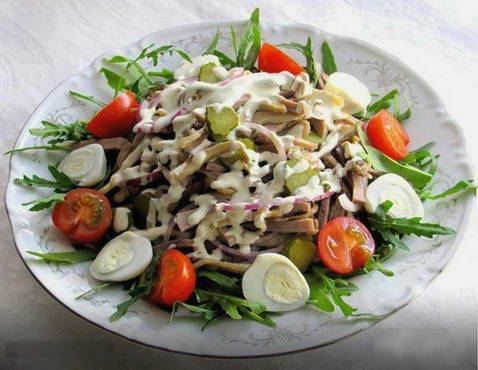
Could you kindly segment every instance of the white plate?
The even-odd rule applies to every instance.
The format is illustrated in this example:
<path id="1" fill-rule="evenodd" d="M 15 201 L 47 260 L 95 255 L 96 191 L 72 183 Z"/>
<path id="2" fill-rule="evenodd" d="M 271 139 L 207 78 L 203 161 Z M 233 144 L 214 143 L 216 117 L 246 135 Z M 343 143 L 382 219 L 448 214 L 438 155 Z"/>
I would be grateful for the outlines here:
<path id="1" fill-rule="evenodd" d="M 107 318 L 115 311 L 116 305 L 128 297 L 120 288 L 109 288 L 88 299 L 74 300 L 76 296 L 98 284 L 88 274 L 88 263 L 72 266 L 56 266 L 35 261 L 26 251 L 65 251 L 71 249 L 70 243 L 51 226 L 50 217 L 46 212 L 31 213 L 20 203 L 40 197 L 41 192 L 13 185 L 13 179 L 28 174 L 46 175 L 46 164 L 59 159 L 50 153 L 14 154 L 10 164 L 10 178 L 6 194 L 6 203 L 17 248 L 27 267 L 44 288 L 66 307 L 82 317 L 110 331 L 140 343 L 172 351 L 213 357 L 247 357 L 283 354 L 329 344 L 371 326 L 374 321 L 344 319 L 340 313 L 331 315 L 307 308 L 274 317 L 278 324 L 276 328 L 269 328 L 252 321 L 219 321 L 201 333 L 199 319 L 188 317 L 178 318 L 168 325 L 168 314 L 147 302 L 138 302 L 121 321 L 110 323 Z M 382 94 L 394 88 L 399 88 L 413 106 L 413 117 L 406 124 L 414 148 L 433 140 L 437 143 L 432 150 L 441 155 L 436 190 L 444 188 L 461 179 L 472 178 L 472 169 L 466 153 L 462 129 L 448 115 L 436 93 L 416 74 L 394 57 L 357 39 L 335 36 L 307 25 L 284 25 L 262 24 L 263 39 L 275 43 L 295 41 L 304 42 L 310 34 L 317 50 L 323 40 L 328 40 L 336 57 L 338 68 L 363 80 L 372 92 Z M 411 249 L 411 253 L 401 253 L 386 263 L 386 267 L 394 271 L 396 275 L 391 278 L 375 273 L 353 279 L 360 289 L 347 300 L 362 312 L 379 315 L 392 313 L 404 306 L 425 287 L 443 268 L 457 248 L 467 225 L 473 201 L 470 196 L 438 204 L 427 212 L 426 218 L 455 228 L 456 234 L 449 238 L 420 239 L 410 238 L 407 242 Z M 111 92 L 97 72 L 100 68 L 102 55 L 81 73 L 66 80 L 50 93 L 31 116 L 19 136 L 16 147 L 35 144 L 37 140 L 28 134 L 28 129 L 37 126 L 42 119 L 70 122 L 77 118 L 88 119 L 94 108 L 68 97 L 70 89 L 93 95 L 104 101 L 111 99 Z M 231 23 L 241 29 L 243 22 L 220 22 L 179 27 L 155 33 L 124 49 L 112 51 L 108 56 L 117 53 L 134 56 L 143 48 L 153 42 L 159 45 L 172 43 L 192 55 L 198 55 L 205 49 L 217 28 L 223 30 L 220 45 L 221 50 L 230 50 L 228 28 Z M 165 56 L 160 66 L 175 68 L 180 61 L 177 56 Z"/>

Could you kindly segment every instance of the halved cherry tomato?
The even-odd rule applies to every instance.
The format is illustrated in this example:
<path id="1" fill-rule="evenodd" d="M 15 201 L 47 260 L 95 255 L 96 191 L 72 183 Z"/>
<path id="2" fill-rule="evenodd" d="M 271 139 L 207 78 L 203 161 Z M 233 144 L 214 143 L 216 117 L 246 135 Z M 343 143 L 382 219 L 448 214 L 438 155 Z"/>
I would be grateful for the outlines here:
<path id="1" fill-rule="evenodd" d="M 113 100 L 95 115 L 86 127 L 94 136 L 101 138 L 122 137 L 128 135 L 133 127 L 137 120 L 137 114 L 139 105 L 134 95 L 131 91 L 126 91 Z"/>
<path id="2" fill-rule="evenodd" d="M 258 66 L 260 71 L 271 73 L 276 73 L 284 71 L 288 71 L 291 73 L 296 75 L 304 71 L 304 70 L 296 61 L 276 47 L 268 43 L 264 43 L 261 48 L 258 57 Z"/>
<path id="3" fill-rule="evenodd" d="M 328 268 L 337 273 L 342 274 L 348 274 L 364 266 L 365 262 L 371 257 L 375 249 L 375 243 L 367 227 L 357 220 L 350 217 L 339 217 L 327 222 L 320 231 L 317 240 L 317 256 Z"/>
<path id="4" fill-rule="evenodd" d="M 159 279 L 152 288 L 148 298 L 151 302 L 167 306 L 172 306 L 177 301 L 186 301 L 194 291 L 196 283 L 196 272 L 191 262 L 187 256 L 176 250 L 173 249 L 168 251 L 161 257 L 156 269 L 159 275 Z"/>
<path id="5" fill-rule="evenodd" d="M 391 113 L 386 110 L 380 110 L 377 114 L 370 119 L 366 127 L 366 133 L 370 142 L 374 147 L 393 159 L 397 160 L 401 160 L 408 154 L 408 150 L 406 146 L 410 141 L 408 134 L 406 132 L 400 123 L 395 119 Z"/>
<path id="6" fill-rule="evenodd" d="M 112 220 L 112 211 L 111 206 L 107 198 L 101 193 L 94 189 L 78 189 L 70 191 L 65 197 L 64 201 L 56 204 L 52 212 L 52 220 L 55 226 L 59 229 L 71 240 L 78 243 L 91 243 L 96 241 L 103 237 L 110 227 Z"/>

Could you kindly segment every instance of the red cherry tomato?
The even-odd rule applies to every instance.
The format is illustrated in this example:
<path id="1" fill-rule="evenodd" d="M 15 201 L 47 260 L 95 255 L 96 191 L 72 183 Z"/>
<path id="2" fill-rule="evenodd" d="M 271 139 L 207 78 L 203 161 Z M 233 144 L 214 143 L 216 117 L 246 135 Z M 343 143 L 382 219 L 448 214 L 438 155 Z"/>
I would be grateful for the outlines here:
<path id="1" fill-rule="evenodd" d="M 366 133 L 370 142 L 374 147 L 393 159 L 397 160 L 401 160 L 408 154 L 408 150 L 406 146 L 410 141 L 408 134 L 406 132 L 400 123 L 394 118 L 392 114 L 385 110 L 380 110 L 377 114 L 370 119 L 366 127 Z"/>
<path id="2" fill-rule="evenodd" d="M 276 73 L 284 71 L 288 71 L 291 73 L 297 75 L 305 70 L 293 59 L 276 47 L 268 43 L 264 43 L 261 48 L 259 53 L 258 60 L 258 66 L 260 71 L 271 73 Z"/>
<path id="3" fill-rule="evenodd" d="M 110 227 L 112 220 L 112 210 L 108 199 L 101 193 L 95 190 L 89 189 L 77 189 L 67 193 L 63 202 L 57 203 L 52 212 L 52 220 L 55 226 L 59 229 L 71 240 L 78 243 L 91 243 L 96 241 L 103 237 Z"/>
<path id="4" fill-rule="evenodd" d="M 375 249 L 375 243 L 367 227 L 357 220 L 350 217 L 339 217 L 327 222 L 320 231 L 317 240 L 317 256 L 328 268 L 337 273 L 342 274 L 348 274 L 364 266 L 365 262 L 371 257 Z"/>
<path id="5" fill-rule="evenodd" d="M 139 105 L 134 95 L 131 91 L 126 91 L 113 100 L 95 115 L 85 128 L 98 138 L 106 138 L 127 136 L 137 121 L 137 114 Z"/>
<path id="6" fill-rule="evenodd" d="M 159 279 L 152 288 L 148 298 L 151 302 L 167 306 L 172 306 L 177 301 L 186 301 L 194 291 L 196 283 L 196 272 L 191 262 L 187 256 L 180 252 L 174 249 L 168 251 L 161 257 L 156 269 L 159 275 Z"/>

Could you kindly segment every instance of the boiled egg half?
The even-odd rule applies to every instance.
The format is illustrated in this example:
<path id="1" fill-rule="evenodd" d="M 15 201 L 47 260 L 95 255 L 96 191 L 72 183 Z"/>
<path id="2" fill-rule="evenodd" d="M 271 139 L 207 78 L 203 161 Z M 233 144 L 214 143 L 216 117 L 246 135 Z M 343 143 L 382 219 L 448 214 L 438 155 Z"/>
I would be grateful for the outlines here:
<path id="1" fill-rule="evenodd" d="M 340 72 L 334 72 L 328 78 L 324 90 L 338 95 L 343 98 L 345 104 L 341 111 L 350 114 L 354 114 L 365 110 L 371 100 L 371 95 L 367 87 L 355 77 L 349 74 Z"/>
<path id="2" fill-rule="evenodd" d="M 310 295 L 310 289 L 304 277 L 297 267 L 286 257 L 282 255 L 274 253 L 265 253 L 258 256 L 250 267 L 246 271 L 243 277 L 242 283 L 242 287 L 244 295 L 247 299 L 264 305 L 268 311 L 274 312 L 294 310 L 305 305 Z"/>
<path id="3" fill-rule="evenodd" d="M 96 143 L 93 143 L 72 151 L 60 162 L 58 169 L 65 174 L 79 185 L 85 187 L 95 185 L 102 181 L 106 174 L 107 164 L 105 153 L 102 146 Z"/>
<path id="4" fill-rule="evenodd" d="M 409 218 L 418 217 L 422 218 L 424 215 L 424 208 L 420 199 L 413 188 L 405 179 L 398 175 L 390 173 L 379 177 L 368 185 L 365 192 L 366 201 L 365 206 L 366 210 L 370 213 L 374 213 L 378 206 L 386 201 L 390 201 L 394 204 L 387 213 L 394 218 Z"/>
<path id="5" fill-rule="evenodd" d="M 90 272 L 92 276 L 98 280 L 105 281 L 124 281 L 129 280 L 142 274 L 151 262 L 153 256 L 152 247 L 150 240 L 146 238 L 129 231 L 126 231 L 110 241 L 103 248 L 98 254 L 90 266 Z"/>

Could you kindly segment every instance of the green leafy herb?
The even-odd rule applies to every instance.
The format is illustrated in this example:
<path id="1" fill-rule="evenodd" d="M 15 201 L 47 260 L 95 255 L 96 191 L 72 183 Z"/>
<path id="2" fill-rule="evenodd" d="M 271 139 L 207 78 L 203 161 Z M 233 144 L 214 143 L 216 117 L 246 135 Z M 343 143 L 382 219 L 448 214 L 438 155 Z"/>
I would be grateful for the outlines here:
<path id="1" fill-rule="evenodd" d="M 200 289 L 196 289 L 196 299 L 201 304 L 210 302 L 221 308 L 224 313 L 231 318 L 237 320 L 242 319 L 242 315 L 267 326 L 273 327 L 276 325 L 274 321 L 269 318 L 265 313 L 266 309 L 264 305 L 257 303 L 238 297 Z"/>
<path id="2" fill-rule="evenodd" d="M 172 45 L 166 45 L 159 47 L 153 49 L 154 45 L 153 43 L 142 50 L 138 56 L 133 59 L 120 55 L 116 55 L 104 61 L 107 63 L 112 64 L 125 64 L 125 65 L 121 73 L 119 74 L 107 68 L 102 68 L 99 72 L 104 74 L 110 87 L 114 90 L 114 96 L 116 97 L 118 92 L 129 89 L 135 92 L 140 92 L 143 88 L 140 87 L 140 83 L 144 81 L 146 88 L 154 87 L 157 83 L 150 79 L 151 74 L 147 72 L 139 62 L 145 59 L 151 59 L 153 65 L 156 66 L 159 60 L 159 57 L 167 53 L 172 54 L 174 50 Z M 190 59 L 184 52 L 175 50 L 182 56 Z M 132 76 L 133 80 L 127 79 L 127 76 Z M 132 68 L 136 73 L 132 73 Z"/>
<path id="3" fill-rule="evenodd" d="M 456 194 L 472 192 L 472 191 L 476 193 L 477 186 L 471 178 L 470 180 L 462 180 L 458 182 L 454 185 L 448 189 L 438 194 L 432 195 L 430 191 L 421 194 L 422 198 L 434 200 L 444 198 L 451 195 Z"/>
<path id="4" fill-rule="evenodd" d="M 101 290 L 114 284 L 113 282 L 106 282 L 106 283 L 96 286 L 89 290 L 74 298 L 76 299 L 80 299 L 88 297 L 95 294 Z"/>
<path id="5" fill-rule="evenodd" d="M 236 66 L 240 67 L 244 67 L 246 69 L 252 69 L 257 59 L 261 44 L 261 33 L 259 23 L 259 8 L 256 8 L 252 13 L 248 23 L 241 37 L 237 48 L 236 59 Z"/>
<path id="6" fill-rule="evenodd" d="M 105 107 L 106 105 L 106 104 L 96 99 L 92 96 L 87 96 L 75 91 L 71 90 L 69 91 L 70 95 L 83 100 L 88 101 L 97 105 L 101 107 Z"/>
<path id="7" fill-rule="evenodd" d="M 219 40 L 220 36 L 220 32 L 218 28 L 213 38 L 208 46 L 202 55 L 206 55 L 213 54 L 217 47 Z"/>
<path id="8" fill-rule="evenodd" d="M 83 262 L 91 260 L 95 258 L 96 254 L 90 249 L 81 249 L 83 250 L 78 250 L 70 252 L 61 252 L 41 253 L 33 251 L 26 251 L 30 254 L 42 258 L 45 262 L 61 263 L 74 264 Z"/>
<path id="9" fill-rule="evenodd" d="M 368 140 L 363 131 L 358 125 L 357 130 L 366 153 L 361 153 L 362 158 L 371 164 L 374 169 L 389 173 L 394 173 L 403 177 L 410 181 L 416 188 L 421 188 L 428 184 L 432 179 L 432 175 L 406 163 L 401 163 L 394 160 L 373 147 L 369 144 Z"/>
<path id="10" fill-rule="evenodd" d="M 448 235 L 456 233 L 453 229 L 436 224 L 428 223 L 422 223 L 420 217 L 410 218 L 411 219 L 399 218 L 393 218 L 387 213 L 393 204 L 391 201 L 386 201 L 379 206 L 374 214 L 368 216 L 367 220 L 372 227 L 377 230 L 388 230 L 397 232 L 403 234 L 409 235 L 413 234 L 417 236 L 422 236 L 430 238 L 436 235 Z"/>
<path id="11" fill-rule="evenodd" d="M 48 168 L 54 180 L 50 180 L 42 178 L 33 174 L 31 178 L 25 175 L 20 179 L 15 179 L 15 184 L 20 185 L 26 185 L 30 186 L 51 188 L 55 189 L 59 191 L 68 191 L 76 188 L 76 184 L 65 174 L 61 172 L 55 167 L 50 165 Z"/>
<path id="12" fill-rule="evenodd" d="M 109 69 L 103 67 L 103 68 L 100 69 L 99 73 L 103 73 L 106 79 L 108 84 L 114 91 L 114 97 L 116 97 L 119 91 L 126 89 L 127 84 L 126 79 L 122 76 Z"/>
<path id="13" fill-rule="evenodd" d="M 231 40 L 232 46 L 234 51 L 236 56 L 237 56 L 238 51 L 237 40 L 237 35 L 233 26 L 231 24 L 230 29 Z"/>
<path id="14" fill-rule="evenodd" d="M 382 263 L 378 260 L 372 257 L 368 259 L 363 268 L 364 272 L 367 273 L 372 272 L 370 271 L 376 270 L 380 272 L 384 275 L 389 277 L 394 276 L 393 272 L 385 268 Z"/>
<path id="15" fill-rule="evenodd" d="M 159 248 L 155 253 L 152 260 L 149 265 L 145 272 L 136 280 L 136 283 L 131 286 L 128 292 L 130 298 L 116 306 L 118 310 L 109 317 L 109 321 L 112 322 L 117 320 L 124 316 L 132 305 L 141 298 L 147 296 L 150 292 L 154 284 L 158 278 L 158 275 L 156 270 L 156 266 L 162 254 L 162 252 Z"/>
<path id="16" fill-rule="evenodd" d="M 166 80 L 165 83 L 168 84 L 172 83 L 174 80 L 174 72 L 168 69 L 163 69 L 159 71 L 149 71 L 148 74 L 150 76 L 156 77 L 160 77 Z"/>
<path id="17" fill-rule="evenodd" d="M 208 279 L 214 282 L 222 288 L 233 291 L 240 291 L 239 284 L 239 279 L 235 277 L 228 276 L 219 272 L 210 270 L 203 270 L 205 269 L 197 271 L 197 277 L 203 277 Z"/>
<path id="18" fill-rule="evenodd" d="M 64 193 L 53 193 L 53 194 L 47 197 L 39 199 L 24 203 L 21 204 L 24 206 L 31 205 L 33 206 L 29 208 L 29 211 L 40 211 L 46 209 L 50 209 L 57 203 L 63 201 L 66 194 Z"/>
<path id="19" fill-rule="evenodd" d="M 222 52 L 217 50 L 215 50 L 213 54 L 218 57 L 219 60 L 221 64 L 222 65 L 227 68 L 231 68 L 235 66 L 235 61 L 233 60 Z"/>
<path id="20" fill-rule="evenodd" d="M 340 309 L 345 316 L 351 316 L 357 309 L 351 306 L 343 300 L 342 296 L 350 296 L 352 292 L 358 289 L 357 286 L 349 281 L 342 279 L 335 279 L 326 275 L 327 269 L 312 267 L 312 275 L 307 276 L 311 293 L 309 298 L 308 303 L 326 312 L 333 312 L 336 306 Z"/>
<path id="21" fill-rule="evenodd" d="M 181 50 L 176 50 L 177 54 L 181 56 L 182 58 L 191 63 L 192 63 L 192 61 L 189 55 L 185 52 Z"/>
<path id="22" fill-rule="evenodd" d="M 219 315 L 219 311 L 208 308 L 206 307 L 211 306 L 207 304 L 199 305 L 199 306 L 177 301 L 177 302 L 174 303 L 170 317 L 168 322 L 171 322 L 178 310 L 179 306 L 181 306 L 188 310 L 192 312 L 201 314 L 205 320 L 209 321 L 215 318 Z"/>
<path id="23" fill-rule="evenodd" d="M 71 150 L 68 146 L 56 145 L 59 143 L 70 141 L 78 141 L 85 140 L 92 137 L 86 127 L 87 122 L 78 120 L 71 124 L 64 124 L 47 121 L 42 121 L 41 123 L 43 127 L 39 128 L 33 128 L 28 131 L 33 136 L 44 138 L 52 138 L 46 142 L 49 145 L 44 145 L 30 146 L 11 150 L 4 153 L 7 154 L 32 150 L 40 150 L 38 149 L 53 151 L 59 151 L 57 150 L 67 151 Z"/>
<path id="24" fill-rule="evenodd" d="M 411 117 L 412 112 L 409 103 L 406 112 L 400 112 L 399 92 L 397 89 L 393 89 L 382 97 L 373 103 L 369 104 L 365 112 L 358 113 L 354 115 L 357 119 L 367 120 L 371 118 L 381 110 L 383 109 L 387 110 L 392 107 L 393 109 L 393 115 L 398 121 L 403 122 Z"/>
<path id="25" fill-rule="evenodd" d="M 72 150 L 66 147 L 54 144 L 49 144 L 51 145 L 46 145 L 32 146 L 15 149 L 10 150 L 4 153 L 5 155 L 13 153 L 28 151 L 33 150 L 39 150 L 56 151 L 60 150 L 64 151 L 68 151 Z"/>
<path id="26" fill-rule="evenodd" d="M 306 69 L 309 76 L 311 84 L 315 86 L 318 78 L 317 65 L 314 54 L 314 51 L 312 47 L 312 41 L 309 36 L 305 45 L 295 42 L 280 44 L 277 46 L 297 50 L 303 54 L 306 60 Z"/>
<path id="27" fill-rule="evenodd" d="M 324 72 L 329 75 L 333 73 L 337 72 L 337 68 L 334 56 L 328 43 L 327 41 L 323 42 L 321 47 L 322 53 L 322 67 Z"/>

